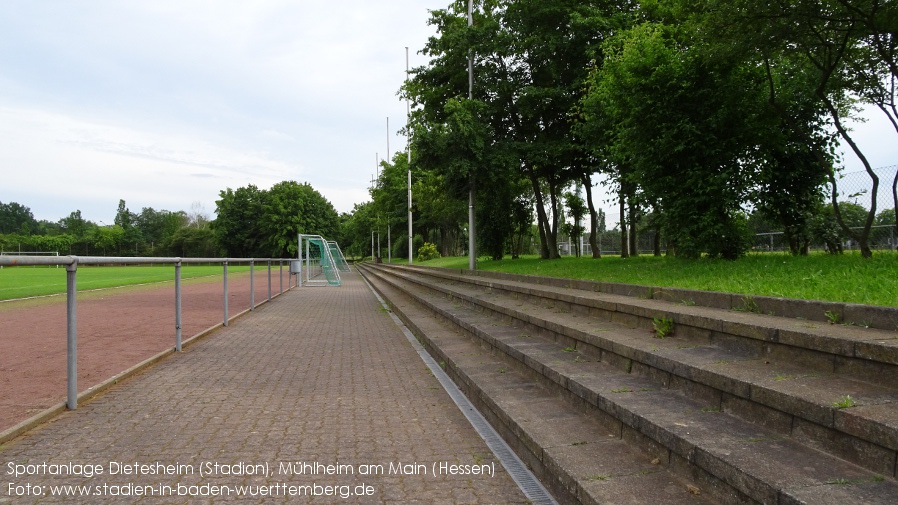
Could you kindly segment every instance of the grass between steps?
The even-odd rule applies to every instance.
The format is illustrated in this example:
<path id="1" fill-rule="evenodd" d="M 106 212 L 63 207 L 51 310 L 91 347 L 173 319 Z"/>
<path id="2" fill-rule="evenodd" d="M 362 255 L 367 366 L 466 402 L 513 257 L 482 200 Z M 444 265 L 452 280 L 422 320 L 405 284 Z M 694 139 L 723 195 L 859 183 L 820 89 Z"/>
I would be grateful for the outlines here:
<path id="1" fill-rule="evenodd" d="M 480 258 L 476 267 L 482 270 L 544 276 L 734 293 L 759 296 L 768 296 L 898 307 L 898 252 L 875 253 L 871 259 L 863 259 L 856 252 L 842 255 L 814 254 L 805 257 L 777 254 L 751 254 L 736 261 L 709 259 L 688 260 L 683 258 L 642 256 L 623 259 L 617 256 L 607 256 L 599 259 L 566 257 L 554 260 L 543 260 L 535 256 L 527 256 L 513 260 L 509 258 L 498 261 Z M 457 269 L 468 269 L 467 257 L 448 257 L 414 264 Z"/>

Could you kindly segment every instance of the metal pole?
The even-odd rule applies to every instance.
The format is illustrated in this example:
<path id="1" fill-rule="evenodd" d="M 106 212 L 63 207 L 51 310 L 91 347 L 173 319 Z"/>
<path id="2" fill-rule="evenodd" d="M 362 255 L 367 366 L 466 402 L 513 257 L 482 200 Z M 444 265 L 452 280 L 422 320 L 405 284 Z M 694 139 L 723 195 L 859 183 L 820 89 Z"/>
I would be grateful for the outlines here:
<path id="1" fill-rule="evenodd" d="M 77 257 L 73 256 L 74 262 L 70 265 L 66 265 L 67 277 L 67 408 L 74 411 L 77 407 L 77 309 L 76 305 L 77 283 Z"/>
<path id="2" fill-rule="evenodd" d="M 271 269 L 271 261 L 270 258 L 267 262 L 268 284 L 268 301 L 271 301 L 272 295 L 272 290 Z"/>
<path id="3" fill-rule="evenodd" d="M 175 265 L 175 290 L 176 328 L 176 352 L 182 352 L 182 311 L 181 272 L 182 265 L 180 260 Z"/>
<path id="4" fill-rule="evenodd" d="M 408 193 L 407 197 L 408 203 L 408 264 L 413 265 L 413 224 L 412 201 L 411 159 L 410 146 L 410 139 L 411 135 L 410 124 L 410 104 L 408 95 L 406 100 L 407 108 L 407 155 L 408 181 Z M 408 81 L 409 69 L 409 64 L 408 47 L 406 46 L 406 77 Z"/>
<path id="5" fill-rule="evenodd" d="M 475 197 L 474 178 L 472 174 L 469 181 L 469 270 L 476 270 L 476 243 L 475 220 L 474 216 L 475 212 Z M 469 92 L 468 96 L 469 100 L 473 100 L 473 51 L 469 51 Z M 468 26 L 473 27 L 473 0 L 468 0 Z"/>
<path id="6" fill-rule="evenodd" d="M 254 261 L 250 261 L 250 311 L 254 311 L 255 306 L 254 287 Z"/>
<path id="7" fill-rule="evenodd" d="M 391 248 L 392 250 L 391 241 L 391 226 L 388 222 L 388 234 L 387 232 L 388 238 L 388 264 L 392 263 L 391 256 Z"/>
<path id="8" fill-rule="evenodd" d="M 223 303 L 224 311 L 224 317 L 223 326 L 227 327 L 229 318 L 228 313 L 228 298 L 229 294 L 228 289 L 228 262 L 224 260 L 223 265 L 223 279 L 224 299 Z"/>
<path id="9" fill-rule="evenodd" d="M 280 292 L 282 295 L 284 291 L 283 284 L 283 260 L 279 258 L 279 286 Z"/>

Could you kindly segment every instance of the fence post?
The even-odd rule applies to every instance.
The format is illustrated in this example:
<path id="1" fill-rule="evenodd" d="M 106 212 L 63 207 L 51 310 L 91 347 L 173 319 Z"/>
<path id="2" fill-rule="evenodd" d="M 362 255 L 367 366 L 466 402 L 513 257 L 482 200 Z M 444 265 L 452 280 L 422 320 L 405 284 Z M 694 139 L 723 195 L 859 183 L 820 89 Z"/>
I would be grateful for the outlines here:
<path id="1" fill-rule="evenodd" d="M 73 263 L 66 266 L 67 276 L 67 408 L 74 411 L 77 407 L 77 315 L 76 311 L 77 277 L 77 264 L 78 260 L 77 256 L 72 256 Z"/>
<path id="2" fill-rule="evenodd" d="M 271 261 L 269 258 L 267 261 L 268 284 L 268 301 L 270 302 L 272 297 L 271 290 Z"/>
<path id="3" fill-rule="evenodd" d="M 177 352 L 182 352 L 182 315 L 181 298 L 182 294 L 181 289 L 181 270 L 182 264 L 179 257 L 178 260 L 175 264 L 175 306 L 176 312 L 175 316 L 176 336 L 176 344 L 175 348 Z"/>
<path id="4" fill-rule="evenodd" d="M 252 259 L 250 262 L 250 311 L 254 311 L 255 305 L 254 294 L 254 262 Z"/>
<path id="5" fill-rule="evenodd" d="M 280 292 L 282 295 L 284 291 L 283 286 L 283 260 L 279 258 L 279 276 Z"/>
<path id="6" fill-rule="evenodd" d="M 229 318 L 228 315 L 228 295 L 229 297 L 228 288 L 228 262 L 226 259 L 223 263 L 223 278 L 224 300 L 223 304 L 224 308 L 224 317 L 223 326 L 227 327 Z"/>

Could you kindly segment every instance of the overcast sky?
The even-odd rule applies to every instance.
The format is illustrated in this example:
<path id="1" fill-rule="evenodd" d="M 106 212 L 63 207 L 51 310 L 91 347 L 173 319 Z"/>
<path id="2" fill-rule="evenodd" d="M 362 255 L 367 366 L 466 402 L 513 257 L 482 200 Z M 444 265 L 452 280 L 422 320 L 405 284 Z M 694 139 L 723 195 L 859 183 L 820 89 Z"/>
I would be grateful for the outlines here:
<path id="1" fill-rule="evenodd" d="M 404 150 L 405 138 L 396 133 L 405 123 L 406 107 L 396 94 L 405 77 L 405 47 L 409 45 L 411 67 L 427 63 L 418 53 L 433 30 L 427 23 L 429 9 L 445 8 L 450 0 L 348 0 L 313 2 L 306 0 L 158 0 L 134 2 L 112 1 L 33 0 L 0 2 L 0 201 L 28 205 L 36 218 L 56 221 L 78 208 L 86 219 L 111 225 L 120 198 L 136 213 L 143 207 L 178 211 L 199 202 L 212 218 L 219 191 L 253 184 L 264 189 L 285 179 L 309 183 L 343 213 L 367 199 L 377 157 L 387 154 L 387 117 L 390 117 L 390 151 Z M 878 120 L 858 127 L 861 142 L 875 167 L 898 164 L 898 143 L 890 125 Z M 862 169 L 849 155 L 848 171 Z"/>
<path id="2" fill-rule="evenodd" d="M 299 0 L 115 1 L 114 0 L 0 2 L 0 201 L 28 205 L 36 218 L 55 221 L 79 208 L 86 219 L 111 224 L 120 198 L 136 213 L 143 207 L 184 211 L 199 201 L 211 216 L 220 190 L 253 184 L 264 189 L 285 179 L 309 183 L 343 213 L 369 199 L 367 190 L 379 156 L 386 155 L 389 117 L 391 151 L 404 150 L 405 138 L 396 133 L 405 123 L 406 107 L 396 94 L 405 77 L 405 47 L 409 45 L 411 67 L 427 62 L 418 52 L 434 30 L 427 24 L 429 9 L 445 8 L 449 0 L 342 0 L 331 2 Z"/>

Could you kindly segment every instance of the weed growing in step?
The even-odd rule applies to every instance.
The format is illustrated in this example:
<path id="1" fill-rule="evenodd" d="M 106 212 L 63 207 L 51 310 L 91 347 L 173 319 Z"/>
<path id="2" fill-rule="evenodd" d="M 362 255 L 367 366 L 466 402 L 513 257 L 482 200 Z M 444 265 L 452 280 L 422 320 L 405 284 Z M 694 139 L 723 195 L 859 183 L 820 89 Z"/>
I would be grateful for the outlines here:
<path id="1" fill-rule="evenodd" d="M 672 336 L 674 331 L 674 322 L 671 318 L 663 317 L 659 318 L 655 317 L 653 320 L 653 333 L 655 333 L 655 337 L 662 339 L 668 336 Z"/>
<path id="2" fill-rule="evenodd" d="M 856 401 L 847 395 L 833 403 L 831 405 L 836 408 L 841 409 L 850 408 L 856 406 Z"/>
<path id="3" fill-rule="evenodd" d="M 757 303 L 752 296 L 746 296 L 742 298 L 743 306 L 734 308 L 733 310 L 740 311 L 755 313 L 759 313 L 760 309 Z"/>
<path id="4" fill-rule="evenodd" d="M 831 324 L 839 324 L 840 320 L 840 316 L 838 313 L 831 311 L 827 311 L 824 313 L 830 325 Z"/>

